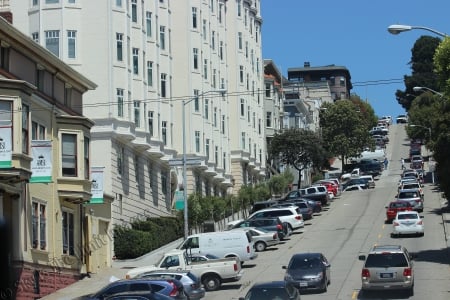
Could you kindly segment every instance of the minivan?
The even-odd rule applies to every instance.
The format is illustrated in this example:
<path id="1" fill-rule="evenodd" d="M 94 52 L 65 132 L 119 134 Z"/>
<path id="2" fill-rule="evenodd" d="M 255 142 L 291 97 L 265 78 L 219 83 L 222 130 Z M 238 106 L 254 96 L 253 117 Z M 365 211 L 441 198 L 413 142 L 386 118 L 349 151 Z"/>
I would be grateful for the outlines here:
<path id="1" fill-rule="evenodd" d="M 201 233 L 188 236 L 177 249 L 181 249 L 193 254 L 211 254 L 220 258 L 235 257 L 239 258 L 241 263 L 255 259 L 257 257 L 251 235 L 248 231 L 223 231 L 219 232 L 215 232 Z"/>

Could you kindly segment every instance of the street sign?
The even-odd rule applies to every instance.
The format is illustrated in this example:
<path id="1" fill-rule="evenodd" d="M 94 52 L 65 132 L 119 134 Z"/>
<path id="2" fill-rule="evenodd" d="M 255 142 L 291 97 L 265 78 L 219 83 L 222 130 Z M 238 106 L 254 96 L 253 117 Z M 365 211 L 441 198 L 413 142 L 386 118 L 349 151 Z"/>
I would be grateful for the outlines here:
<path id="1" fill-rule="evenodd" d="M 178 210 L 183 210 L 185 205 L 184 199 L 184 195 L 183 191 L 176 191 L 175 194 L 175 209 Z"/>
<path id="2" fill-rule="evenodd" d="M 186 161 L 186 165 L 201 165 L 202 161 L 201 159 L 195 158 L 187 158 Z M 183 160 L 182 158 L 180 159 L 171 159 L 167 162 L 169 162 L 169 166 L 183 166 Z"/>

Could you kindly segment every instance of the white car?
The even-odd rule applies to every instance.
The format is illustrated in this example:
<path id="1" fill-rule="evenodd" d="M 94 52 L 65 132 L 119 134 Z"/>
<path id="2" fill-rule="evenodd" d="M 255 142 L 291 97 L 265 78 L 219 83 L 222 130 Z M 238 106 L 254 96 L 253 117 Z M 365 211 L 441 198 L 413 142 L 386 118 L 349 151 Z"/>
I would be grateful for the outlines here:
<path id="1" fill-rule="evenodd" d="M 279 217 L 282 222 L 287 224 L 292 231 L 304 227 L 304 221 L 299 207 L 295 206 L 288 206 L 290 207 L 276 208 L 274 207 L 260 210 L 250 215 L 247 220 L 270 217 Z"/>
<path id="2" fill-rule="evenodd" d="M 255 251 L 260 252 L 264 251 L 267 247 L 274 246 L 280 243 L 280 240 L 277 232 L 265 230 L 266 229 L 251 227 L 238 227 L 240 228 L 236 228 L 232 229 L 232 231 L 239 230 L 244 230 L 249 232 L 252 237 L 252 239 L 254 243 Z"/>
<path id="3" fill-rule="evenodd" d="M 362 191 L 367 189 L 365 185 L 361 184 L 353 184 L 355 185 L 350 185 L 346 187 L 343 191 L 343 192 L 352 191 Z"/>
<path id="4" fill-rule="evenodd" d="M 420 216 L 418 212 L 414 211 L 399 211 L 393 221 L 393 227 L 392 236 L 407 235 L 417 235 L 424 236 L 424 226 L 423 221 Z"/>

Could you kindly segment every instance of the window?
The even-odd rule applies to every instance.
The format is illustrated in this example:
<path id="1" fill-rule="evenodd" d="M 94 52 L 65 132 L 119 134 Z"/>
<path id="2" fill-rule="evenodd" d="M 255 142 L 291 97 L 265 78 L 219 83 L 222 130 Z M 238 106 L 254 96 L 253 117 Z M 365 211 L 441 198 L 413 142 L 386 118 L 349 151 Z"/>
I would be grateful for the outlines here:
<path id="1" fill-rule="evenodd" d="M 147 61 L 147 82 L 148 86 L 153 86 L 153 62 L 151 61 Z"/>
<path id="2" fill-rule="evenodd" d="M 205 19 L 204 18 L 202 24 L 203 40 L 206 41 L 207 39 L 207 20 Z"/>
<path id="3" fill-rule="evenodd" d="M 262 132 L 261 119 L 258 119 L 258 134 L 261 134 Z"/>
<path id="4" fill-rule="evenodd" d="M 197 153 L 200 152 L 200 131 L 195 131 L 195 150 Z"/>
<path id="5" fill-rule="evenodd" d="M 116 90 L 117 102 L 117 111 L 118 117 L 124 117 L 124 90 L 119 88 Z"/>
<path id="6" fill-rule="evenodd" d="M 245 136 L 245 132 L 241 132 L 241 145 L 242 149 L 244 149 L 245 151 L 246 140 Z"/>
<path id="7" fill-rule="evenodd" d="M 149 187 L 152 188 L 153 182 L 153 172 L 152 163 L 150 162 L 148 162 L 148 171 L 149 183 Z"/>
<path id="8" fill-rule="evenodd" d="M 215 146 L 215 153 L 214 151 L 215 157 L 215 163 L 218 164 L 219 160 L 219 154 L 218 156 L 219 150 L 218 146 Z"/>
<path id="9" fill-rule="evenodd" d="M 29 145 L 29 141 L 28 143 L 29 137 L 29 106 L 22 104 L 22 153 L 23 153 L 27 154 L 29 151 L 28 147 Z"/>
<path id="10" fill-rule="evenodd" d="M 247 122 L 249 122 L 250 124 L 251 118 L 251 109 L 249 105 L 247 108 Z"/>
<path id="11" fill-rule="evenodd" d="M 242 36 L 242 32 L 238 32 L 238 46 L 239 50 L 242 50 L 243 43 Z"/>
<path id="12" fill-rule="evenodd" d="M 222 124 L 221 128 L 222 130 L 222 134 L 225 134 L 225 115 L 222 115 Z"/>
<path id="13" fill-rule="evenodd" d="M 244 81 L 244 68 L 241 64 L 239 67 L 239 77 L 240 83 L 243 83 Z"/>
<path id="14" fill-rule="evenodd" d="M 219 23 L 222 23 L 222 18 L 223 4 L 220 3 L 219 6 L 218 17 Z"/>
<path id="15" fill-rule="evenodd" d="M 208 79 L 208 60 L 206 59 L 204 59 L 203 70 L 204 68 L 204 79 Z"/>
<path id="16" fill-rule="evenodd" d="M 139 49 L 135 48 L 132 49 L 133 57 L 133 74 L 138 75 L 139 73 L 139 58 L 138 60 L 139 53 Z"/>
<path id="17" fill-rule="evenodd" d="M 59 3 L 59 0 L 45 0 L 45 3 L 48 4 L 55 4 Z"/>
<path id="18" fill-rule="evenodd" d="M 212 31 L 211 36 L 211 46 L 212 50 L 215 50 L 215 31 Z"/>
<path id="19" fill-rule="evenodd" d="M 7 71 L 9 70 L 9 59 L 10 49 L 11 48 L 7 47 L 0 46 L 0 67 L 1 67 Z"/>
<path id="20" fill-rule="evenodd" d="M 210 149 L 210 139 L 206 139 L 205 142 L 205 147 L 206 161 L 210 160 L 209 159 Z"/>
<path id="21" fill-rule="evenodd" d="M 165 50 L 165 26 L 160 26 L 160 46 L 161 50 Z"/>
<path id="22" fill-rule="evenodd" d="M 241 4 L 242 6 L 242 2 L 241 0 L 237 0 L 237 15 L 240 17 L 242 14 L 242 9 Z"/>
<path id="23" fill-rule="evenodd" d="M 58 57 L 59 57 L 59 30 L 53 30 L 49 31 L 45 31 L 46 41 L 46 49 L 48 50 Z"/>
<path id="24" fill-rule="evenodd" d="M 77 136 L 74 134 L 62 134 L 62 176 L 75 177 L 77 176 L 77 145 L 76 141 Z"/>
<path id="25" fill-rule="evenodd" d="M 39 4 L 39 0 L 33 0 L 32 3 L 33 6 L 35 6 Z"/>
<path id="26" fill-rule="evenodd" d="M 46 138 L 46 127 L 34 121 L 32 121 L 32 140 L 45 140 Z"/>
<path id="27" fill-rule="evenodd" d="M 124 148 L 119 145 L 117 151 L 117 171 L 119 175 L 122 175 L 124 170 Z"/>
<path id="28" fill-rule="evenodd" d="M 74 214 L 67 211 L 63 211 L 62 214 L 62 221 L 63 249 L 63 254 L 70 255 L 75 255 L 74 242 Z"/>
<path id="29" fill-rule="evenodd" d="M 216 127 L 217 127 L 217 107 L 214 107 L 213 112 L 213 126 Z"/>
<path id="30" fill-rule="evenodd" d="M 223 41 L 220 41 L 219 44 L 219 54 L 220 60 L 223 60 Z"/>
<path id="31" fill-rule="evenodd" d="M 136 23 L 137 21 L 137 0 L 131 0 L 131 16 L 132 22 Z"/>
<path id="32" fill-rule="evenodd" d="M 89 138 L 85 136 L 84 139 L 84 171 L 85 179 L 89 179 L 90 165 L 90 140 Z"/>
<path id="33" fill-rule="evenodd" d="M 197 27 L 197 9 L 196 7 L 192 7 L 192 26 L 195 30 Z"/>
<path id="34" fill-rule="evenodd" d="M 166 144 L 167 146 L 167 123 L 166 121 L 162 121 L 162 140 L 165 146 Z"/>
<path id="35" fill-rule="evenodd" d="M 135 155 L 134 159 L 135 167 L 134 165 L 135 171 L 134 169 L 135 173 L 135 180 L 138 184 L 139 182 L 139 159 L 138 155 Z"/>
<path id="36" fill-rule="evenodd" d="M 33 200 L 32 205 L 32 249 L 47 250 L 46 243 L 46 205 L 42 203 L 34 202 Z"/>
<path id="37" fill-rule="evenodd" d="M 215 69 L 213 69 L 212 80 L 212 84 L 213 88 L 216 88 L 217 86 L 217 70 Z"/>
<path id="38" fill-rule="evenodd" d="M 196 71 L 198 68 L 198 48 L 193 48 L 193 67 Z"/>
<path id="39" fill-rule="evenodd" d="M 240 114 L 241 116 L 245 116 L 245 100 L 241 98 L 240 101 Z"/>
<path id="40" fill-rule="evenodd" d="M 340 80 L 340 86 L 345 86 L 345 78 L 341 77 Z"/>
<path id="41" fill-rule="evenodd" d="M 262 149 L 259 149 L 259 161 L 262 162 Z"/>
<path id="42" fill-rule="evenodd" d="M 39 34 L 38 32 L 34 32 L 33 34 L 32 32 L 32 37 L 33 41 L 36 41 L 34 42 L 39 43 Z"/>
<path id="43" fill-rule="evenodd" d="M 252 127 L 255 128 L 256 128 L 256 112 L 253 112 L 252 125 L 253 123 Z"/>
<path id="44" fill-rule="evenodd" d="M 72 105 L 72 87 L 68 85 L 66 85 L 64 91 L 64 105 L 68 107 L 71 107 Z"/>
<path id="45" fill-rule="evenodd" d="M 68 58 L 74 59 L 75 57 L 76 59 L 76 31 L 72 30 L 68 30 L 67 32 L 68 44 Z"/>
<path id="46" fill-rule="evenodd" d="M 205 99 L 204 106 L 204 117 L 205 119 L 209 119 L 209 100 L 207 99 Z"/>
<path id="47" fill-rule="evenodd" d="M 154 112 L 152 111 L 148 111 L 148 128 L 150 136 L 153 136 L 154 126 Z"/>
<path id="48" fill-rule="evenodd" d="M 133 101 L 134 103 L 134 122 L 136 127 L 140 127 L 140 101 Z"/>
<path id="49" fill-rule="evenodd" d="M 248 56 L 249 50 L 248 52 L 249 48 L 249 44 L 247 40 L 245 43 L 245 55 L 247 59 L 248 57 Z"/>
<path id="50" fill-rule="evenodd" d="M 147 37 L 151 37 L 152 35 L 152 13 L 147 11 L 146 14 L 146 33 Z"/>
<path id="51" fill-rule="evenodd" d="M 270 127 L 268 128 L 272 127 L 272 112 L 266 112 L 266 127 Z"/>
<path id="52" fill-rule="evenodd" d="M 194 90 L 194 108 L 195 112 L 199 112 L 199 108 L 200 104 L 199 103 L 199 90 L 195 89 Z"/>
<path id="53" fill-rule="evenodd" d="M 265 88 L 266 86 L 265 91 L 265 96 L 269 98 L 271 95 L 271 85 L 270 83 L 266 83 Z"/>
<path id="54" fill-rule="evenodd" d="M 122 7 L 122 0 L 116 0 L 115 2 L 117 7 Z"/>
<path id="55" fill-rule="evenodd" d="M 123 61 L 123 34 L 121 33 L 116 33 L 116 42 L 117 60 L 119 61 Z"/>
<path id="56" fill-rule="evenodd" d="M 161 92 L 161 97 L 165 98 L 167 93 L 166 90 L 166 80 L 167 74 L 163 73 L 161 75 L 161 89 L 160 94 Z"/>
<path id="57" fill-rule="evenodd" d="M 161 172 L 161 189 L 163 194 L 166 195 L 167 195 L 168 189 L 168 185 L 167 180 L 168 182 L 168 177 L 166 173 L 165 172 Z"/>
<path id="58" fill-rule="evenodd" d="M 224 152 L 223 155 L 223 170 L 226 171 L 226 152 Z"/>
<path id="59" fill-rule="evenodd" d="M 329 80 L 330 84 L 330 86 L 335 86 L 335 77 L 333 76 L 331 76 Z"/>

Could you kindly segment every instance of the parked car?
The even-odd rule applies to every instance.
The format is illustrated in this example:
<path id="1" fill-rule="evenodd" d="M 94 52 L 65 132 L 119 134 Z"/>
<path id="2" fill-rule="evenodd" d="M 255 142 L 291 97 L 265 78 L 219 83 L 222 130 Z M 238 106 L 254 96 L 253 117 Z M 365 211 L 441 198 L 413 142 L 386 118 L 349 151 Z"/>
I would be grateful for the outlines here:
<path id="1" fill-rule="evenodd" d="M 268 247 L 274 246 L 280 243 L 280 240 L 276 231 L 268 231 L 264 229 L 252 227 L 242 227 L 238 228 L 235 228 L 231 230 L 245 230 L 249 232 L 252 237 L 252 238 L 254 245 L 256 251 L 260 252 L 264 251 Z"/>
<path id="2" fill-rule="evenodd" d="M 250 210 L 250 213 L 253 213 L 259 210 L 271 207 L 273 205 L 277 204 L 278 202 L 274 200 L 268 200 L 264 201 L 260 201 L 254 202 Z"/>
<path id="3" fill-rule="evenodd" d="M 303 218 L 303 220 L 309 220 L 313 218 L 313 210 L 311 206 L 306 202 L 301 200 L 294 201 L 290 200 L 291 201 L 287 201 L 273 205 L 272 207 L 284 207 L 295 206 L 299 208 Z"/>
<path id="4" fill-rule="evenodd" d="M 279 217 L 268 217 L 264 218 L 262 217 L 260 218 L 255 218 L 251 220 L 242 220 L 229 226 L 228 229 L 232 229 L 242 227 L 253 227 L 267 230 L 268 231 L 277 231 L 280 240 L 283 240 L 289 237 L 292 233 L 292 231 L 288 225 L 288 223 L 283 223 Z"/>
<path id="5" fill-rule="evenodd" d="M 292 207 L 278 208 L 269 208 L 258 211 L 250 215 L 247 220 L 255 219 L 263 217 L 263 218 L 270 217 L 279 217 L 283 223 L 287 223 L 292 231 L 299 229 L 304 227 L 304 221 L 300 209 L 297 207 L 290 206 Z"/>
<path id="6" fill-rule="evenodd" d="M 187 298 L 184 292 L 184 288 L 182 283 L 178 280 L 174 279 L 156 279 L 152 280 L 148 279 L 125 279 L 119 280 L 110 283 L 96 293 L 87 296 L 82 299 L 96 300 L 100 299 L 104 299 L 108 297 L 119 293 L 130 292 L 150 292 L 162 294 L 178 300 L 186 300 Z"/>
<path id="7" fill-rule="evenodd" d="M 410 202 L 408 201 L 402 201 L 398 200 L 400 201 L 394 201 L 390 202 L 388 206 L 386 206 L 386 223 L 391 223 L 393 219 L 395 219 L 397 212 L 404 211 L 411 211 L 413 208 Z"/>
<path id="8" fill-rule="evenodd" d="M 344 190 L 343 190 L 344 192 L 353 191 L 362 191 L 367 189 L 367 184 L 354 184 L 352 185 L 346 186 Z"/>
<path id="9" fill-rule="evenodd" d="M 410 202 L 414 210 L 419 212 L 423 212 L 423 199 L 420 194 L 420 191 L 417 189 L 410 189 L 406 190 L 399 190 L 398 194 L 397 195 L 397 200 L 401 200 Z"/>
<path id="10" fill-rule="evenodd" d="M 367 181 L 368 188 L 375 188 L 376 184 L 372 175 L 361 175 L 359 178 Z"/>
<path id="11" fill-rule="evenodd" d="M 292 256 L 287 266 L 282 266 L 282 268 L 286 270 L 284 280 L 293 285 L 301 290 L 318 290 L 326 293 L 329 283 L 330 285 L 330 270 L 331 266 L 325 256 L 321 253 L 297 253 Z"/>
<path id="12" fill-rule="evenodd" d="M 408 123 L 408 119 L 407 115 L 401 114 L 403 115 L 398 115 L 396 118 L 396 122 L 397 124 L 401 124 Z"/>
<path id="13" fill-rule="evenodd" d="M 127 291 L 129 292 L 118 293 L 104 298 L 104 300 L 172 300 L 173 298 L 166 296 L 165 295 L 153 292 L 141 291 Z"/>
<path id="14" fill-rule="evenodd" d="M 268 282 L 262 282 L 256 283 L 252 286 L 244 297 L 239 297 L 239 300 L 268 300 L 279 299 L 300 300 L 300 294 L 299 290 L 292 285 L 285 281 L 272 281 Z"/>
<path id="15" fill-rule="evenodd" d="M 192 253 L 186 256 L 189 262 L 200 262 L 212 260 L 217 259 L 221 259 L 217 256 L 212 254 L 206 253 L 207 254 L 196 253 Z"/>
<path id="16" fill-rule="evenodd" d="M 184 288 L 184 292 L 189 300 L 198 299 L 204 298 L 205 294 L 205 289 L 201 285 L 200 279 L 191 272 L 186 270 L 155 270 L 140 274 L 135 278 L 156 279 L 177 279 L 182 283 Z"/>
<path id="17" fill-rule="evenodd" d="M 367 189 L 369 188 L 369 184 L 368 184 L 367 180 L 362 179 L 358 177 L 354 178 L 351 178 L 343 184 L 343 191 L 345 191 L 347 187 L 354 185 L 359 185 L 363 186 L 363 189 Z"/>
<path id="18" fill-rule="evenodd" d="M 392 235 L 393 237 L 403 235 L 417 235 L 424 236 L 424 226 L 423 221 L 420 216 L 418 212 L 414 211 L 404 211 L 398 212 L 393 222 L 393 228 Z"/>
<path id="19" fill-rule="evenodd" d="M 419 192 L 421 197 L 424 198 L 424 192 L 421 184 L 417 181 L 406 181 L 408 182 L 403 182 L 399 189 L 399 190 L 410 189 L 417 189 Z"/>
<path id="20" fill-rule="evenodd" d="M 359 260 L 365 261 L 361 273 L 362 287 L 362 291 L 381 290 L 406 290 L 412 296 L 414 293 L 414 275 L 412 257 L 404 246 L 398 245 L 377 245 L 372 247 L 368 255 L 360 255 Z"/>

